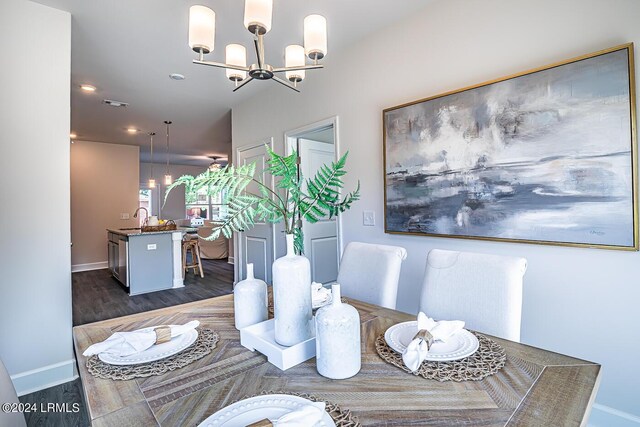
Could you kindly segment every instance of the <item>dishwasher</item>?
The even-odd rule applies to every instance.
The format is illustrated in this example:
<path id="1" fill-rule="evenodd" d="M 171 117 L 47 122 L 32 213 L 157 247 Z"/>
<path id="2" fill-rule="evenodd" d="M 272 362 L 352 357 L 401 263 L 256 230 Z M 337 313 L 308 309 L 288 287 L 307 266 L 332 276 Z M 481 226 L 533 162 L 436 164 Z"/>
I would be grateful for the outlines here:
<path id="1" fill-rule="evenodd" d="M 129 287 L 128 275 L 128 238 L 125 236 L 118 236 L 118 253 L 116 271 L 117 269 L 117 278 L 121 283 L 127 287 Z"/>

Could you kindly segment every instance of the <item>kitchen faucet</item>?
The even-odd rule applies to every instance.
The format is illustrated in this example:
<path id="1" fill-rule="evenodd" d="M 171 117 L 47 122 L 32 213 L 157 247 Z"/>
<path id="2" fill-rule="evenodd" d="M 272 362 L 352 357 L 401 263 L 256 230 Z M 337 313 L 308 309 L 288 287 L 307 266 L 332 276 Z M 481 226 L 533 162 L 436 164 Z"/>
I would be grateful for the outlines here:
<path id="1" fill-rule="evenodd" d="M 138 207 L 140 208 L 137 208 L 133 215 L 134 218 L 137 218 L 140 210 L 144 210 L 146 213 L 146 219 L 147 221 L 149 217 L 149 213 L 147 208 L 143 207 Z"/>

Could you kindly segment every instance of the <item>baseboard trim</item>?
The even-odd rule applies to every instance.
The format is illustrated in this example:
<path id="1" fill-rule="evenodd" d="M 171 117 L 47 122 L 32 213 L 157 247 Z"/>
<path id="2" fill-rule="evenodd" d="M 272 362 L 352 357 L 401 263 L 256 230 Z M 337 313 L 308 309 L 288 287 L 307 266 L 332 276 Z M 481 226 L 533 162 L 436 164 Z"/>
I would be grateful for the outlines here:
<path id="1" fill-rule="evenodd" d="M 235 263 L 234 257 L 228 257 L 228 263 L 234 265 L 232 264 L 236 264 Z"/>
<path id="2" fill-rule="evenodd" d="M 11 378 L 17 393 L 20 396 L 75 380 L 78 376 L 76 368 L 76 359 L 69 360 L 13 375 Z"/>
<path id="3" fill-rule="evenodd" d="M 614 408 L 601 404 L 595 403 L 592 408 L 591 415 L 588 426 L 593 427 L 633 427 L 640 426 L 640 417 Z"/>
<path id="4" fill-rule="evenodd" d="M 108 261 L 104 261 L 102 262 L 89 263 L 72 265 L 71 269 L 72 273 L 77 272 L 88 271 L 108 268 Z"/>

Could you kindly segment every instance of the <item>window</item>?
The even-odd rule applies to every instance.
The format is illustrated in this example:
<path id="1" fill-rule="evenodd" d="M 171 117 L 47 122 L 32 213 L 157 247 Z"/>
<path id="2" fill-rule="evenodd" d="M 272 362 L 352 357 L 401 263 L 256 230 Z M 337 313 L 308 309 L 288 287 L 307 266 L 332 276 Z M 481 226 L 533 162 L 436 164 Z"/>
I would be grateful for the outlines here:
<path id="1" fill-rule="evenodd" d="M 194 193 L 188 193 L 185 195 L 186 199 L 186 218 L 191 219 L 198 218 L 209 219 L 210 206 L 209 197 L 206 193 L 206 189 L 201 189 Z"/>
<path id="2" fill-rule="evenodd" d="M 194 193 L 186 194 L 186 218 L 189 219 L 199 218 L 211 220 L 216 220 L 223 219 L 226 215 L 226 209 L 222 203 L 222 193 L 219 193 L 213 196 L 208 196 L 205 188 Z"/>

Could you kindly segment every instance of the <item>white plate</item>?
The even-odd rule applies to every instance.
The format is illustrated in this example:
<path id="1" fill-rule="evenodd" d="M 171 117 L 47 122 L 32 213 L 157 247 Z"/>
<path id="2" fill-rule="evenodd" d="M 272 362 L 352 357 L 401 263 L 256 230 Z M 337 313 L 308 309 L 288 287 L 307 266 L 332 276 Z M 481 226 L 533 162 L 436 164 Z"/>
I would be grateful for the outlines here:
<path id="1" fill-rule="evenodd" d="M 252 423 L 265 419 L 276 420 L 287 413 L 291 412 L 311 403 L 309 400 L 296 396 L 288 395 L 275 394 L 271 395 L 258 396 L 242 400 L 220 410 L 203 421 L 198 427 L 244 427 Z M 308 427 L 335 427 L 335 422 L 325 410 L 322 421 Z"/>
<path id="2" fill-rule="evenodd" d="M 463 329 L 449 338 L 446 342 L 436 341 L 433 343 L 425 360 L 430 361 L 450 361 L 462 359 L 471 355 L 476 352 L 479 347 L 479 342 L 476 336 L 465 329 Z M 385 340 L 390 347 L 397 352 L 402 354 L 417 332 L 418 332 L 417 321 L 412 321 L 397 324 L 389 328 L 385 333 Z"/>
<path id="3" fill-rule="evenodd" d="M 176 354 L 182 351 L 194 343 L 199 335 L 195 328 L 189 331 L 171 339 L 169 342 L 155 345 L 139 353 L 128 356 L 117 356 L 104 353 L 98 355 L 99 359 L 106 363 L 114 365 L 132 365 L 146 363 L 162 359 Z M 141 329 L 140 331 L 153 330 L 155 327 Z"/>

